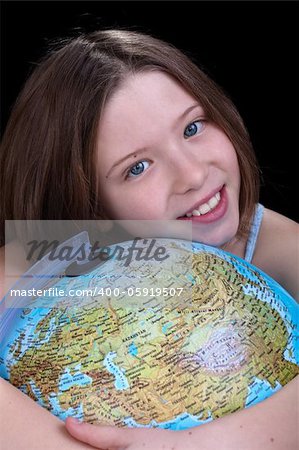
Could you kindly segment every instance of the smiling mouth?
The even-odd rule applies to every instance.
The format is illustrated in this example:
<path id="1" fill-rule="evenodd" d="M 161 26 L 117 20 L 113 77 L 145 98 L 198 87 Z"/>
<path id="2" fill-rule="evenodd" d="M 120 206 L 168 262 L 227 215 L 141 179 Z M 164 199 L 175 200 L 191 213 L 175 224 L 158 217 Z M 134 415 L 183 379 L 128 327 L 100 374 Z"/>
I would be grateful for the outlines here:
<path id="1" fill-rule="evenodd" d="M 184 216 L 180 216 L 180 218 L 189 218 L 193 216 L 197 217 L 199 216 L 203 216 L 214 210 L 217 207 L 221 200 L 221 190 L 220 190 L 215 194 L 206 202 L 202 204 L 195 209 L 194 209 L 190 212 L 186 213 Z"/>

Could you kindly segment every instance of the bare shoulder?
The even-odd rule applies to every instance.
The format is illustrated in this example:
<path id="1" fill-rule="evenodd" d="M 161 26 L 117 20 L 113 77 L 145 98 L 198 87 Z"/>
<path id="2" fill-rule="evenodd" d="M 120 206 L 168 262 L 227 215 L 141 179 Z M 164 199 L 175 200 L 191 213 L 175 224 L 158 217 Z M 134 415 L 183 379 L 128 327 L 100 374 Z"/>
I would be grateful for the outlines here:
<path id="1" fill-rule="evenodd" d="M 265 209 L 262 225 L 258 239 L 256 251 L 252 262 L 271 276 L 277 281 L 296 298 L 298 299 L 299 293 L 299 227 L 297 223 L 286 217 L 269 209 Z"/>

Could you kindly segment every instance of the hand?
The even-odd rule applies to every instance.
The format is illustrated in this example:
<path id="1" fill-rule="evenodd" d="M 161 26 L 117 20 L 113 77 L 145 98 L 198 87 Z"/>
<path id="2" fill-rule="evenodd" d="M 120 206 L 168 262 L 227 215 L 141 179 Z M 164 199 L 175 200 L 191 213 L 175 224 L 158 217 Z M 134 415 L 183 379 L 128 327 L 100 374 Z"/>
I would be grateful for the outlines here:
<path id="1" fill-rule="evenodd" d="M 66 429 L 72 436 L 79 440 L 89 444 L 97 449 L 106 450 L 110 449 L 117 450 L 173 450 L 186 449 L 190 450 L 195 447 L 191 447 L 190 437 L 193 431 L 172 431 L 160 429 L 138 428 L 120 428 L 112 426 L 101 426 L 82 423 L 73 418 L 68 417 L 66 421 Z"/>

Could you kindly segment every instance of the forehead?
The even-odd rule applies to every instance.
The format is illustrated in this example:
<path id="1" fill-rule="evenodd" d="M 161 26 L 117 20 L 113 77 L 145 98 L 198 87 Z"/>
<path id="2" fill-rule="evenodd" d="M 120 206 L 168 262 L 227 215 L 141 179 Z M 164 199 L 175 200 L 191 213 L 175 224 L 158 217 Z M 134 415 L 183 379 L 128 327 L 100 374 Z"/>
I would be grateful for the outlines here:
<path id="1" fill-rule="evenodd" d="M 107 102 L 104 108 L 101 120 L 103 126 L 101 131 L 105 133 L 105 128 L 113 123 L 114 125 L 116 117 L 120 117 L 127 122 L 142 119 L 147 116 L 156 120 L 165 116 L 170 118 L 182 113 L 182 109 L 189 106 L 197 100 L 189 93 L 173 78 L 169 75 L 165 73 L 157 71 L 130 74 Z"/>

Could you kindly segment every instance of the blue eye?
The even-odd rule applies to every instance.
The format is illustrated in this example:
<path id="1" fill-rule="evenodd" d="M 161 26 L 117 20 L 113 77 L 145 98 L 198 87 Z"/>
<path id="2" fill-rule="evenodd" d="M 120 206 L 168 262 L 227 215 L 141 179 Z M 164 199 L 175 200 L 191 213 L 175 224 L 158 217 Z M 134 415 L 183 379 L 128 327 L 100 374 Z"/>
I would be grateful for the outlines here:
<path id="1" fill-rule="evenodd" d="M 147 163 L 149 167 L 149 163 L 146 161 L 139 161 L 128 169 L 127 173 L 127 177 L 136 177 L 143 173 L 146 168 L 147 168 L 146 165 Z"/>
<path id="2" fill-rule="evenodd" d="M 204 124 L 202 120 L 198 120 L 191 123 L 185 128 L 184 133 L 184 137 L 187 138 L 191 137 L 195 135 L 203 130 Z"/>

